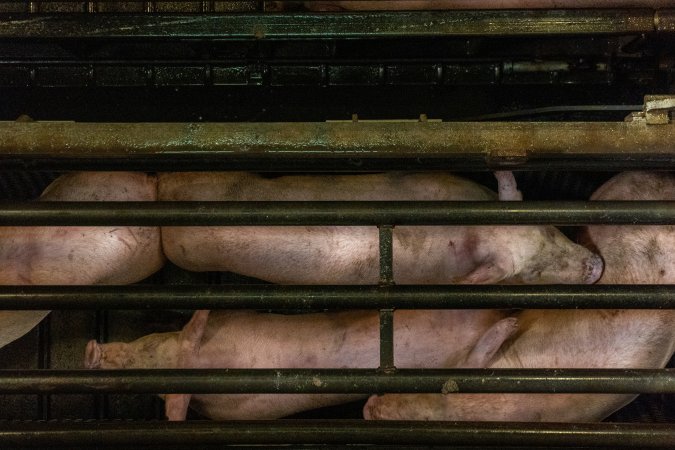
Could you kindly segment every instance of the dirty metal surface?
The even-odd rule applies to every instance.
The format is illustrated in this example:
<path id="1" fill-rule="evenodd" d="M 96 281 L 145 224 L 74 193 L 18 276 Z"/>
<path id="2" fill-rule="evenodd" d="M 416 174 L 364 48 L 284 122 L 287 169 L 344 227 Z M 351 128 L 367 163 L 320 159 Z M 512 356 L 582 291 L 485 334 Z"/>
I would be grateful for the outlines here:
<path id="1" fill-rule="evenodd" d="M 58 14 L 87 13 L 199 13 L 234 12 L 248 12 L 260 10 L 263 2 L 255 0 L 230 1 L 137 1 L 126 1 L 104 0 L 92 1 L 70 0 L 42 0 L 38 1 L 16 0 L 0 0 L 0 13 L 24 13 L 37 14 L 41 13 Z"/>
<path id="2" fill-rule="evenodd" d="M 417 369 L 398 369 L 388 366 L 375 369 L 186 369 L 146 369 L 58 370 L 49 369 L 5 371 L 0 373 L 0 394 L 41 393 L 45 394 L 106 393 L 159 393 L 230 394 L 249 393 L 308 394 L 441 393 L 618 393 L 623 394 L 646 393 L 675 393 L 675 369 Z"/>
<path id="3" fill-rule="evenodd" d="M 557 165 L 569 168 L 614 170 L 624 167 L 648 167 L 664 169 L 674 166 L 675 124 L 648 125 L 641 121 L 628 122 L 440 122 L 266 123 L 87 123 L 65 122 L 0 122 L 0 153 L 0 168 L 6 169 L 13 165 L 39 166 L 41 158 L 47 166 L 71 165 L 75 168 L 93 166 L 122 169 L 130 165 L 143 170 L 178 168 L 185 170 L 229 170 L 246 168 L 274 166 L 276 171 L 301 170 L 323 165 L 324 170 L 352 169 L 372 160 L 415 163 L 436 162 L 453 163 L 453 169 L 498 167 L 533 168 L 545 164 L 549 169 Z M 332 165 L 337 160 L 347 161 L 347 166 Z"/>
<path id="4" fill-rule="evenodd" d="M 0 39 L 35 38 L 47 39 L 52 38 L 167 38 L 178 39 L 201 38 L 274 39 L 312 38 L 361 38 L 466 35 L 531 35 L 618 34 L 664 32 L 671 30 L 673 13 L 643 9 L 605 10 L 572 10 L 436 11 L 317 14 L 304 13 L 292 14 L 219 14 L 197 15 L 162 14 L 89 14 L 85 15 L 47 14 L 0 14 Z"/>

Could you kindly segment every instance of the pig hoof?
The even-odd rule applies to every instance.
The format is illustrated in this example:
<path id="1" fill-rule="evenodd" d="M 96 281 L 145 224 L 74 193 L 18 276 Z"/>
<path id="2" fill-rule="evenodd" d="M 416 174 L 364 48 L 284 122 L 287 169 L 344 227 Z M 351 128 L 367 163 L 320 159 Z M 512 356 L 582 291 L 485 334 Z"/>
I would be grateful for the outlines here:
<path id="1" fill-rule="evenodd" d="M 99 344 L 94 340 L 90 340 L 86 346 L 85 355 L 85 367 L 88 369 L 96 369 L 100 367 L 102 353 Z"/>
<path id="2" fill-rule="evenodd" d="M 594 254 L 584 262 L 586 266 L 585 271 L 586 274 L 585 281 L 586 284 L 592 284 L 599 280 L 603 274 L 604 268 L 604 263 L 602 259 L 599 255 Z"/>

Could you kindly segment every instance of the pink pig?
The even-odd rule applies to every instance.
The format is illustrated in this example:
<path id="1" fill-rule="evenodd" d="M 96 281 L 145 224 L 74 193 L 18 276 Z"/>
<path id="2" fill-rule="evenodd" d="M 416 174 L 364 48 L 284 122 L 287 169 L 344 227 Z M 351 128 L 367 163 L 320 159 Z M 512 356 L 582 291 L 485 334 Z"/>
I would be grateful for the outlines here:
<path id="1" fill-rule="evenodd" d="M 489 366 L 493 368 L 663 368 L 675 351 L 675 310 L 527 310 L 518 315 L 520 329 L 499 351 Z M 392 394 L 381 396 L 372 396 L 364 407 L 364 416 L 370 419 L 525 421 L 567 421 L 572 422 L 599 421 L 632 400 L 635 395 L 613 394 L 431 394 L 423 395 Z M 605 260 L 605 269 L 600 284 L 675 284 L 675 225 L 663 226 L 588 226 L 585 237 L 598 250 Z M 665 173 L 625 172 L 611 179 L 593 194 L 592 200 L 675 200 L 675 176 Z"/>
<path id="2" fill-rule="evenodd" d="M 602 273 L 602 259 L 583 247 L 573 243 L 553 226 L 397 226 L 393 231 L 394 279 L 397 284 L 560 283 L 594 283 Z M 228 227 L 162 227 L 162 237 L 165 254 L 175 264 L 190 271 L 230 271 L 281 284 L 376 284 L 379 276 L 378 229 L 374 226 L 232 226 Z M 185 201 L 190 200 L 270 200 L 320 201 L 325 200 L 496 200 L 496 195 L 485 187 L 452 175 L 436 173 L 419 174 L 317 175 L 286 176 L 268 179 L 249 173 L 224 172 L 220 173 L 160 173 L 158 195 L 159 200 Z M 521 200 L 513 175 L 509 172 L 497 172 L 500 200 Z"/>
<path id="3" fill-rule="evenodd" d="M 113 369 L 138 368 L 376 368 L 379 362 L 378 311 L 355 311 L 289 315 L 249 312 L 209 311 L 198 311 L 181 332 L 154 334 L 143 337 L 133 342 L 100 344 L 90 340 L 85 353 L 85 367 L 90 368 Z M 395 311 L 395 360 L 398 367 L 482 367 L 517 326 L 516 320 L 505 313 L 494 310 L 401 311 Z M 356 400 L 368 395 L 342 394 L 208 394 L 191 395 L 172 394 L 166 396 L 166 414 L 170 420 L 184 420 L 189 405 L 201 413 L 213 419 L 268 419 L 281 417 L 305 410 Z"/>
<path id="4" fill-rule="evenodd" d="M 0 227 L 0 285 L 50 285 L 127 284 L 139 281 L 157 271 L 164 263 L 158 227 Z M 121 172 L 79 172 L 61 176 L 46 188 L 39 200 L 51 201 L 156 201 L 156 178 L 141 173 Z M 0 347 L 22 336 L 34 327 L 47 315 L 49 311 L 0 311 Z"/>

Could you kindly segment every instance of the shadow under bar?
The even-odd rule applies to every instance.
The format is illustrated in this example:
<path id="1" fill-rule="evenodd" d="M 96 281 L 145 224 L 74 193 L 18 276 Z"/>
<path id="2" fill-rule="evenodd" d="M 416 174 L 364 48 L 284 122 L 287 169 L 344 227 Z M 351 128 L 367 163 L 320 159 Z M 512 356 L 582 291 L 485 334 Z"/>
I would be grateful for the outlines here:
<path id="1" fill-rule="evenodd" d="M 308 393 L 433 393 L 450 395 L 459 393 L 675 393 L 675 369 L 400 369 L 385 371 L 377 369 L 151 369 L 85 370 L 0 370 L 0 394 L 144 393 L 287 393 L 291 394 Z"/>

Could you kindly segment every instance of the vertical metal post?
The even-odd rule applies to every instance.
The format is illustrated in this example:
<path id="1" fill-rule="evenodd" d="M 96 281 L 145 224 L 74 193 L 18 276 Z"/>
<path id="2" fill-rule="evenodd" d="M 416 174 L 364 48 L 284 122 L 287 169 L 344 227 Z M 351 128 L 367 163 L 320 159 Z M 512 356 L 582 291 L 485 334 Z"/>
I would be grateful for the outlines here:
<path id="1" fill-rule="evenodd" d="M 27 9 L 29 13 L 39 13 L 39 2 L 37 1 L 28 1 L 27 4 Z"/>
<path id="2" fill-rule="evenodd" d="M 97 310 L 96 313 L 96 338 L 99 343 L 107 342 L 108 338 L 108 318 L 107 311 Z M 96 419 L 100 420 L 107 419 L 108 403 L 108 394 L 99 394 L 95 396 L 94 404 Z"/>
<path id="3" fill-rule="evenodd" d="M 211 13 L 215 11 L 215 1 L 207 0 L 201 2 L 201 12 L 204 13 Z"/>
<path id="4" fill-rule="evenodd" d="M 89 13 L 94 13 L 98 12 L 98 1 L 86 1 L 85 3 L 85 7 L 84 12 Z"/>
<path id="5" fill-rule="evenodd" d="M 394 321 L 393 309 L 381 309 L 380 314 L 380 370 L 390 370 L 395 369 L 394 360 L 394 336 L 393 319 Z M 379 285 L 382 286 L 394 285 L 393 274 L 393 226 L 389 225 L 378 226 L 379 230 L 379 251 L 380 273 Z"/>
<path id="6" fill-rule="evenodd" d="M 49 369 L 50 365 L 51 340 L 50 335 L 50 317 L 49 315 L 44 319 L 42 320 L 38 327 L 38 369 Z M 50 420 L 50 396 L 47 394 L 40 394 L 38 397 L 38 415 L 41 420 Z"/>

